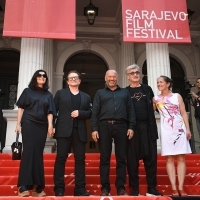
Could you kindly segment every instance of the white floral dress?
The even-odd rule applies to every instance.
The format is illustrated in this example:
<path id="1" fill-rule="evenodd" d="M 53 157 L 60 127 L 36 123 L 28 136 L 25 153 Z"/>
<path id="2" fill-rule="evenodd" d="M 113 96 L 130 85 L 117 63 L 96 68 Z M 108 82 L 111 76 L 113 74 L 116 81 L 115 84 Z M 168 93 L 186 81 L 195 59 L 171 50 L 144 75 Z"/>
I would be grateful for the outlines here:
<path id="1" fill-rule="evenodd" d="M 161 95 L 159 95 L 155 96 L 155 99 L 156 105 L 159 111 L 160 115 L 161 137 L 160 135 L 161 141 L 161 155 L 165 156 L 168 155 L 188 154 L 191 153 L 191 150 L 189 142 L 187 139 L 186 131 L 186 127 L 184 123 L 183 119 L 180 113 L 180 109 L 178 99 L 178 94 L 176 93 L 171 93 L 167 96 L 163 98 Z"/>

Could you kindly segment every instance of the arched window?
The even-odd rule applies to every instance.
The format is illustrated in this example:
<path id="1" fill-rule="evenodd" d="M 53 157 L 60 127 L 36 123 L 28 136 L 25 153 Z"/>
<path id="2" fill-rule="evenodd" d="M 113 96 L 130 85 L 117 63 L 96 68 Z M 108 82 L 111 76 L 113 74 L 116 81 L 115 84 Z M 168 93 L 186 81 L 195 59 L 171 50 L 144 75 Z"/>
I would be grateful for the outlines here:
<path id="1" fill-rule="evenodd" d="M 104 81 L 105 74 L 108 69 L 108 67 L 104 60 L 100 57 L 92 53 L 88 52 L 84 52 L 82 53 L 78 53 L 74 55 L 65 63 L 64 70 L 64 74 L 66 75 L 69 71 L 73 70 L 77 70 L 81 75 L 81 81 L 80 90 L 81 90 L 89 94 L 93 100 L 95 94 L 97 90 L 103 88 L 105 85 L 105 79 Z M 64 78 L 63 81 L 63 87 L 66 87 L 66 82 Z"/>

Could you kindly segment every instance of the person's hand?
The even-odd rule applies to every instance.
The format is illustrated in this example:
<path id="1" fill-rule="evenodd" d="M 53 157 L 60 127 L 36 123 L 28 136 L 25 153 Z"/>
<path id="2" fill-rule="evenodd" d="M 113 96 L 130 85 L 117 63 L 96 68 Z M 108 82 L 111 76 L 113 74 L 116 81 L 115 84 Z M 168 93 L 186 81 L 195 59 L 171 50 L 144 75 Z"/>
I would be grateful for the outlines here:
<path id="1" fill-rule="evenodd" d="M 16 133 L 21 133 L 21 125 L 19 124 L 17 124 L 15 130 Z"/>
<path id="2" fill-rule="evenodd" d="M 187 141 L 188 140 L 190 140 L 192 135 L 191 136 L 191 132 L 188 130 L 186 130 Z"/>
<path id="3" fill-rule="evenodd" d="M 71 113 L 71 117 L 74 118 L 78 117 L 79 113 L 79 111 L 77 110 L 75 110 Z"/>
<path id="4" fill-rule="evenodd" d="M 127 135 L 129 140 L 133 137 L 134 131 L 132 129 L 128 129 L 127 131 Z"/>
<path id="5" fill-rule="evenodd" d="M 93 131 L 92 134 L 92 138 L 96 143 L 99 138 L 99 136 L 98 131 Z"/>
<path id="6" fill-rule="evenodd" d="M 54 131 L 52 126 L 49 126 L 48 129 L 48 135 L 51 139 L 54 135 Z"/>
<path id="7" fill-rule="evenodd" d="M 190 93 L 193 97 L 194 98 L 198 98 L 198 95 L 192 91 L 190 91 L 189 95 Z"/>

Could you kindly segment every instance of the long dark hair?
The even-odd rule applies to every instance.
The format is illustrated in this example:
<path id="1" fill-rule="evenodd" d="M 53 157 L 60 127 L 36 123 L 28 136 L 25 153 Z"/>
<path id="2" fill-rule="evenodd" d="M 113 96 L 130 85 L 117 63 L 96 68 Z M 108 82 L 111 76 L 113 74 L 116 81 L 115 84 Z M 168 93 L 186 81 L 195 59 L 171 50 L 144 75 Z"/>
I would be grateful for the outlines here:
<path id="1" fill-rule="evenodd" d="M 166 76 L 162 75 L 158 78 L 163 78 L 166 83 L 170 83 L 169 87 L 167 88 L 170 90 L 172 90 L 173 80 Z"/>
<path id="2" fill-rule="evenodd" d="M 39 70 L 38 70 L 34 73 L 28 86 L 29 88 L 34 89 L 34 90 L 38 88 L 37 77 L 39 73 L 40 72 L 44 72 L 47 77 L 46 80 L 45 84 L 44 84 L 42 89 L 46 91 L 49 89 L 49 81 L 46 71 L 45 71 L 41 69 Z"/>

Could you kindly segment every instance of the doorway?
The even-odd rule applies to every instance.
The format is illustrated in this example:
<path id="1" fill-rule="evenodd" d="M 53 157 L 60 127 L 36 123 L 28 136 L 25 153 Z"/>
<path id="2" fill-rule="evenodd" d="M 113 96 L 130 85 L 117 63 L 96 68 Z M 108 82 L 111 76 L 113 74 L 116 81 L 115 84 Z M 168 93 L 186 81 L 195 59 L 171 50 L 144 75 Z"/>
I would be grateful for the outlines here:
<path id="1" fill-rule="evenodd" d="M 173 81 L 173 85 L 172 90 L 174 93 L 179 93 L 182 97 L 185 102 L 186 99 L 186 94 L 187 96 L 185 89 L 185 74 L 183 69 L 181 65 L 175 58 L 171 57 L 170 58 L 170 65 L 171 77 Z M 146 61 L 145 61 L 142 68 L 143 79 L 142 80 L 143 84 L 148 84 L 147 66 L 147 65 Z"/>
<path id="2" fill-rule="evenodd" d="M 65 76 L 69 71 L 74 70 L 78 71 L 81 75 L 81 79 L 80 90 L 90 95 L 92 101 L 92 103 L 94 98 L 96 91 L 105 87 L 105 79 L 104 81 L 105 74 L 108 69 L 108 67 L 105 61 L 100 57 L 95 54 L 88 52 L 82 52 L 74 55 L 69 58 L 65 64 L 64 68 L 63 87 L 64 88 L 66 87 L 66 83 Z M 92 130 L 91 129 L 90 120 L 87 120 L 88 141 L 86 148 L 86 152 L 88 153 L 92 153 L 99 152 L 98 144 L 94 142 L 92 138 L 91 139 L 91 134 Z"/>
<path id="3" fill-rule="evenodd" d="M 2 50 L 4 51 L 0 51 L 0 100 L 0 144 L 1 146 L 0 151 L 1 149 L 1 152 L 5 145 L 6 132 L 7 124 L 6 120 L 3 117 L 2 109 L 14 109 L 14 106 L 16 102 L 17 95 L 18 75 L 19 67 L 20 53 L 12 50 Z"/>

